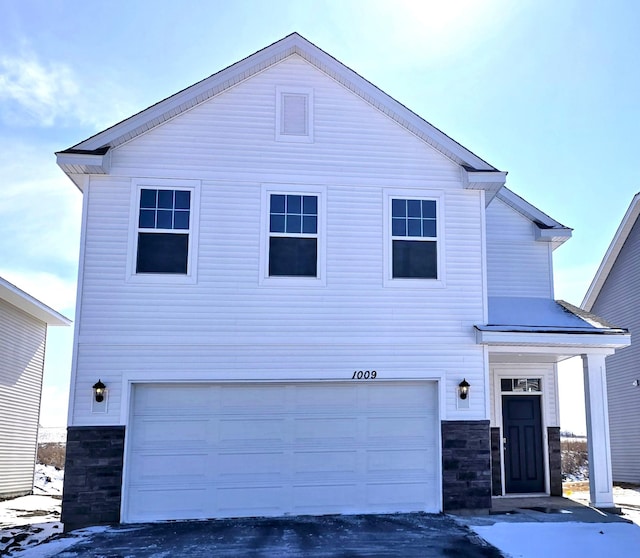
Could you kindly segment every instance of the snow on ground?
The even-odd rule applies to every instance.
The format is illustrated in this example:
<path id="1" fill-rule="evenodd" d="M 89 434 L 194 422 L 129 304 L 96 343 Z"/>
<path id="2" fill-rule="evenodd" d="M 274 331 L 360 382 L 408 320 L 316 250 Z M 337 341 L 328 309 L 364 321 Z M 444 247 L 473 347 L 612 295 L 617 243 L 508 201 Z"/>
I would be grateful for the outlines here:
<path id="1" fill-rule="evenodd" d="M 48 465 L 37 464 L 35 469 L 34 486 L 34 495 L 41 495 L 60 496 L 61 498 L 63 487 L 64 471 Z"/>
<path id="2" fill-rule="evenodd" d="M 631 521 L 640 527 L 640 487 L 636 486 L 625 485 L 621 486 L 614 486 L 613 493 L 614 499 L 614 503 L 621 508 L 622 513 L 622 517 Z M 584 505 L 588 505 L 590 499 L 588 483 L 580 483 L 579 489 L 565 491 L 565 496 Z"/>
<path id="3" fill-rule="evenodd" d="M 60 521 L 60 509 L 64 472 L 53 467 L 37 464 L 34 481 L 34 495 L 26 496 L 0 502 L 0 556 L 4 553 L 35 545 L 63 531 Z"/>
<path id="4" fill-rule="evenodd" d="M 637 525 L 624 523 L 555 523 L 549 522 L 527 523 L 498 522 L 490 526 L 471 526 L 473 530 L 485 540 L 513 558 L 547 558 L 580 556 L 580 558 L 624 558 L 638 556 L 640 545 L 640 529 Z"/>

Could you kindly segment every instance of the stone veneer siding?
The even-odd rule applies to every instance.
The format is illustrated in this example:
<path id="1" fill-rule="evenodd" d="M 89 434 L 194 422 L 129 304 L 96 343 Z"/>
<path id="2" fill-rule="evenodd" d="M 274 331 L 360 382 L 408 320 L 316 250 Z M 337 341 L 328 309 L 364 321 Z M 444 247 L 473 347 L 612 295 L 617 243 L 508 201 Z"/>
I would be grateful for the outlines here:
<path id="1" fill-rule="evenodd" d="M 500 427 L 491 427 L 491 461 L 492 483 L 492 496 L 501 496 L 502 494 L 501 457 L 502 453 L 502 447 L 500 431 Z"/>
<path id="2" fill-rule="evenodd" d="M 550 493 L 551 496 L 562 496 L 562 477 L 560 427 L 548 427 L 547 430 L 549 465 Z"/>
<path id="3" fill-rule="evenodd" d="M 465 509 L 470 510 L 487 510 L 491 508 L 491 488 L 492 490 L 490 424 L 488 420 L 479 421 L 442 421 L 441 426 L 442 434 L 443 486 L 443 512 Z"/>
<path id="4" fill-rule="evenodd" d="M 121 492 L 125 430 L 125 426 L 92 426 L 90 427 L 68 427 L 67 438 L 65 472 L 61 520 L 64 524 L 64 530 L 67 531 L 91 525 L 120 523 Z"/>

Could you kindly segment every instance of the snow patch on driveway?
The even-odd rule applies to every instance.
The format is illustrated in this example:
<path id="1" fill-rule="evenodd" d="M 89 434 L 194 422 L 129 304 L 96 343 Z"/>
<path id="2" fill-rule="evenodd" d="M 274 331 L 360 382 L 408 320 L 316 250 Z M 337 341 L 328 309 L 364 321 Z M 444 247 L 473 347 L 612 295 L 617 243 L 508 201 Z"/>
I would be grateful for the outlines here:
<path id="1" fill-rule="evenodd" d="M 640 547 L 640 527 L 634 524 L 624 523 L 516 523 L 498 522 L 490 526 L 471 526 L 469 527 L 485 540 L 513 558 L 527 558 L 579 556 L 583 558 L 624 557 L 636 556 Z"/>

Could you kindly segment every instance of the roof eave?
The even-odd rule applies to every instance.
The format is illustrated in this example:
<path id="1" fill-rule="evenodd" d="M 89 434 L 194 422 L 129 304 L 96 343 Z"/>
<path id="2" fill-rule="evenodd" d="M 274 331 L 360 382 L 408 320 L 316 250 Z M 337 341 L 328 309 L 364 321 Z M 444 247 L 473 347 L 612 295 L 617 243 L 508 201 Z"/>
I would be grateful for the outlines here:
<path id="1" fill-rule="evenodd" d="M 73 149 L 92 150 L 108 146 L 115 147 L 141 134 L 212 97 L 293 54 L 297 54 L 380 110 L 457 163 L 481 171 L 500 172 L 491 165 L 464 147 L 330 55 L 297 33 L 292 34 L 197 83 L 159 102 L 127 119 L 75 145 Z M 498 187 L 492 179 L 486 189 L 492 191 Z"/>
<path id="2" fill-rule="evenodd" d="M 4 300 L 10 304 L 39 320 L 51 326 L 69 326 L 72 322 L 67 318 L 4 279 L 0 278 L 0 299 Z"/>
<path id="3" fill-rule="evenodd" d="M 56 161 L 59 167 L 68 175 L 77 174 L 108 174 L 111 166 L 111 150 L 107 148 L 91 151 L 86 150 L 70 149 L 56 153 Z"/>
<path id="4" fill-rule="evenodd" d="M 590 349 L 611 349 L 615 350 L 629 346 L 631 342 L 631 335 L 627 332 L 600 331 L 588 332 L 565 332 L 515 331 L 506 329 L 500 330 L 487 330 L 476 326 L 476 343 L 491 346 L 512 346 L 549 347 L 566 347 Z"/>
<path id="5" fill-rule="evenodd" d="M 462 181 L 465 189 L 485 190 L 485 206 L 487 206 L 503 187 L 506 182 L 507 172 L 502 171 L 471 168 L 467 166 L 462 166 Z"/>

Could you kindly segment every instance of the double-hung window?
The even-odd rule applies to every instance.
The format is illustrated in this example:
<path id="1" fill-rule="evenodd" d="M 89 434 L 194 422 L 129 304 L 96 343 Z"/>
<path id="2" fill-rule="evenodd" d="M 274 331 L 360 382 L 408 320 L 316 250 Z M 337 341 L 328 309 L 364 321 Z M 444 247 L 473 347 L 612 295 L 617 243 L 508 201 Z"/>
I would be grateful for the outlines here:
<path id="1" fill-rule="evenodd" d="M 184 187 L 180 182 L 174 184 L 164 180 L 145 184 L 136 184 L 132 209 L 134 213 L 132 276 L 175 277 L 194 277 L 194 234 L 196 227 L 197 211 L 196 187 Z"/>
<path id="2" fill-rule="evenodd" d="M 391 205 L 391 274 L 392 279 L 400 278 L 405 279 L 439 279 L 438 261 L 438 214 L 437 199 L 420 199 L 393 197 L 390 199 Z"/>
<path id="3" fill-rule="evenodd" d="M 268 276 L 303 277 L 318 277 L 318 196 L 314 194 L 301 194 L 269 193 L 269 202 Z"/>

